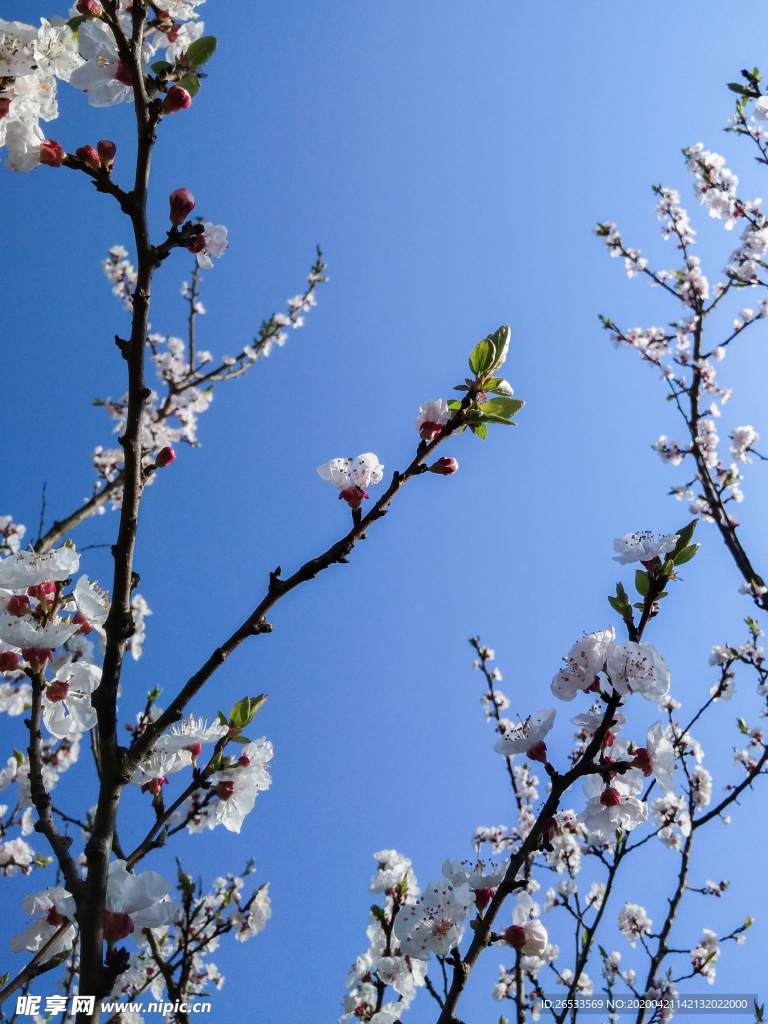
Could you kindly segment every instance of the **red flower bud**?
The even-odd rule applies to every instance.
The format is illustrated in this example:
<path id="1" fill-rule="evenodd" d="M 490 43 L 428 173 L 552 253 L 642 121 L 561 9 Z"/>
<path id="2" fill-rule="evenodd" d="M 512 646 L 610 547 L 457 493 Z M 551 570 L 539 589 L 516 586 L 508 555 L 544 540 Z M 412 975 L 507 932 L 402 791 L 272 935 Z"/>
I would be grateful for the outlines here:
<path id="1" fill-rule="evenodd" d="M 11 99 L 8 97 L 0 97 L 0 119 L 8 115 Z"/>
<path id="2" fill-rule="evenodd" d="M 188 189 L 184 188 L 180 188 L 173 191 L 169 197 L 170 205 L 170 219 L 172 223 L 177 226 L 184 222 L 196 205 L 194 197 Z"/>
<path id="3" fill-rule="evenodd" d="M 18 655 L 13 651 L 4 651 L 0 653 L 0 672 L 11 672 L 17 670 L 19 663 Z"/>
<path id="4" fill-rule="evenodd" d="M 39 670 L 45 667 L 47 661 L 52 660 L 52 651 L 46 648 L 27 648 L 22 650 L 22 656 L 30 665 L 34 669 Z"/>
<path id="5" fill-rule="evenodd" d="M 546 763 L 547 757 L 547 750 L 546 745 L 542 740 L 533 744 L 527 751 L 527 757 L 533 760 Z"/>
<path id="6" fill-rule="evenodd" d="M 9 600 L 6 609 L 8 614 L 20 617 L 24 616 L 30 609 L 30 603 L 29 598 L 25 595 L 13 595 Z"/>
<path id="7" fill-rule="evenodd" d="M 59 143 L 51 139 L 47 139 L 41 144 L 40 151 L 40 163 L 54 167 L 59 167 L 66 154 Z"/>
<path id="8" fill-rule="evenodd" d="M 87 619 L 82 612 L 78 611 L 72 618 L 72 622 L 81 624 L 77 635 L 88 635 L 93 629 L 93 625 Z"/>
<path id="9" fill-rule="evenodd" d="M 484 910 L 490 902 L 494 893 L 494 889 L 475 889 L 474 894 L 475 903 L 479 911 Z"/>
<path id="10" fill-rule="evenodd" d="M 184 89 L 178 86 L 174 85 L 168 91 L 162 103 L 162 110 L 164 114 L 171 114 L 188 108 L 192 104 L 192 99 L 189 93 Z"/>
<path id="11" fill-rule="evenodd" d="M 131 934 L 134 930 L 134 925 L 129 914 L 104 910 L 104 939 L 111 945 Z"/>
<path id="12" fill-rule="evenodd" d="M 229 800 L 233 795 L 235 786 L 233 781 L 229 780 L 220 782 L 214 789 L 215 792 L 218 798 L 223 801 Z"/>
<path id="13" fill-rule="evenodd" d="M 100 17 L 102 13 L 102 6 L 95 0 L 78 0 L 76 7 L 77 11 L 81 14 L 93 17 Z"/>
<path id="14" fill-rule="evenodd" d="M 641 769 L 645 777 L 649 777 L 652 773 L 652 763 L 650 754 L 647 748 L 642 747 L 636 749 L 634 753 L 633 765 Z"/>
<path id="15" fill-rule="evenodd" d="M 504 940 L 516 950 L 520 950 L 525 944 L 527 940 L 527 936 L 524 927 L 519 925 L 514 925 L 507 928 L 504 933 Z"/>
<path id="16" fill-rule="evenodd" d="M 116 144 L 109 140 L 102 140 L 97 143 L 97 151 L 100 159 L 101 165 L 104 169 L 109 170 L 113 167 L 116 150 Z"/>
<path id="17" fill-rule="evenodd" d="M 114 77 L 122 84 L 128 87 L 132 87 L 133 84 L 129 69 L 121 60 L 118 64 Z"/>
<path id="18" fill-rule="evenodd" d="M 155 466 L 159 468 L 163 468 L 167 466 L 177 458 L 174 449 L 170 445 L 161 449 L 157 454 L 155 460 Z"/>
<path id="19" fill-rule="evenodd" d="M 67 698 L 69 688 L 69 684 L 61 680 L 53 680 L 48 686 L 46 690 L 46 697 L 53 703 L 59 702 Z"/>
<path id="20" fill-rule="evenodd" d="M 455 458 L 447 457 L 442 457 L 428 469 L 433 472 L 443 475 L 451 475 L 458 471 L 459 466 L 458 462 Z"/>
<path id="21" fill-rule="evenodd" d="M 603 806 L 610 807 L 619 805 L 621 800 L 620 794 L 615 790 L 609 786 L 603 791 L 600 797 L 600 802 Z"/>
<path id="22" fill-rule="evenodd" d="M 89 167 L 94 170 L 99 170 L 101 167 L 99 156 L 95 148 L 89 145 L 77 148 L 75 155 Z"/>

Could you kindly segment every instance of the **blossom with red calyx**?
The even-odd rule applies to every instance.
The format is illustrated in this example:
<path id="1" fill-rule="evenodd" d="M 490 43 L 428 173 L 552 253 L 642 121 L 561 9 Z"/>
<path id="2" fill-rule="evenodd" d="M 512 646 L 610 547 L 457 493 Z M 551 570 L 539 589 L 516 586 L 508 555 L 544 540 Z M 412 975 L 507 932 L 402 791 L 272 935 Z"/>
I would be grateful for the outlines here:
<path id="1" fill-rule="evenodd" d="M 246 754 L 242 754 L 237 760 L 236 764 L 241 767 L 249 767 L 251 764 L 251 760 Z"/>
<path id="2" fill-rule="evenodd" d="M 97 150 L 101 166 L 106 170 L 111 170 L 113 166 L 116 152 L 116 144 L 109 140 L 100 140 L 97 144 Z"/>
<path id="3" fill-rule="evenodd" d="M 437 399 L 426 402 L 421 406 L 415 422 L 416 428 L 422 440 L 429 441 L 438 436 L 450 418 L 451 414 L 446 399 Z"/>
<path id="4" fill-rule="evenodd" d="M 4 651 L 0 653 L 0 672 L 8 672 L 17 671 L 19 664 L 19 658 L 15 651 Z"/>
<path id="5" fill-rule="evenodd" d="M 450 457 L 442 457 L 429 467 L 429 471 L 435 473 L 442 475 L 451 475 L 457 472 L 459 465 L 457 459 Z"/>
<path id="6" fill-rule="evenodd" d="M 332 482 L 340 491 L 339 498 L 345 500 L 352 509 L 359 508 L 362 500 L 368 497 L 366 488 L 370 485 L 378 483 L 382 478 L 384 468 L 373 453 L 365 453 L 354 459 L 333 459 L 316 469 L 322 479 Z"/>
<path id="7" fill-rule="evenodd" d="M 170 114 L 184 110 L 190 107 L 192 102 L 192 98 L 186 90 L 178 86 L 174 85 L 168 91 L 162 103 L 162 110 L 165 115 Z"/>
<path id="8" fill-rule="evenodd" d="M 495 890 L 491 889 L 476 889 L 474 892 L 475 903 L 479 911 L 483 911 L 488 905 L 493 897 Z"/>
<path id="9" fill-rule="evenodd" d="M 128 68 L 122 61 L 119 61 L 114 74 L 114 78 L 123 85 L 129 87 L 133 86 L 130 70 Z"/>
<path id="10" fill-rule="evenodd" d="M 606 807 L 613 807 L 618 806 L 621 802 L 621 796 L 616 790 L 609 786 L 603 791 L 599 799 L 601 804 Z"/>
<path id="11" fill-rule="evenodd" d="M 157 454 L 155 460 L 155 466 L 159 468 L 163 468 L 167 466 L 177 458 L 174 449 L 170 445 L 161 449 Z"/>
<path id="12" fill-rule="evenodd" d="M 77 149 L 74 155 L 93 170 L 97 171 L 101 169 L 101 162 L 98 154 L 96 150 L 93 146 L 87 145 Z"/>
<path id="13" fill-rule="evenodd" d="M 77 0 L 76 7 L 77 10 L 80 14 L 92 17 L 100 17 L 103 12 L 100 4 L 95 0 Z"/>
<path id="14" fill-rule="evenodd" d="M 171 193 L 169 198 L 170 206 L 170 221 L 176 226 L 181 225 L 187 218 L 196 205 L 195 200 L 191 192 L 186 188 L 180 188 L 175 190 Z"/>
<path id="15" fill-rule="evenodd" d="M 58 142 L 51 139 L 47 139 L 40 145 L 40 163 L 53 167 L 60 167 L 62 162 L 66 158 L 66 153 Z"/>
<path id="16" fill-rule="evenodd" d="M 6 608 L 7 613 L 14 616 L 21 617 L 28 613 L 31 608 L 29 598 L 25 595 L 13 595 L 8 601 Z"/>
<path id="17" fill-rule="evenodd" d="M 503 755 L 509 757 L 522 753 L 534 760 L 546 762 L 546 745 L 543 739 L 553 727 L 556 714 L 555 709 L 544 709 L 524 721 L 505 730 L 493 748 Z"/>

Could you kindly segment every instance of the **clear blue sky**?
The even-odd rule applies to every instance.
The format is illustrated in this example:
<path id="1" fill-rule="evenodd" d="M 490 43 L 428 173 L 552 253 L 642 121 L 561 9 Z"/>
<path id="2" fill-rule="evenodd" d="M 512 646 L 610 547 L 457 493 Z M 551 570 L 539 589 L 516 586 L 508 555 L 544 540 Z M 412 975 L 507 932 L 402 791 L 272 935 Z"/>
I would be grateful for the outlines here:
<path id="1" fill-rule="evenodd" d="M 645 4 L 426 0 L 212 3 L 204 19 L 221 44 L 192 110 L 163 122 L 154 168 L 153 231 L 165 231 L 168 192 L 188 186 L 206 218 L 229 226 L 231 248 L 205 276 L 200 344 L 218 354 L 239 351 L 269 314 L 300 289 L 318 242 L 327 254 L 330 278 L 304 328 L 244 379 L 222 388 L 200 423 L 201 449 L 186 451 L 146 495 L 136 565 L 152 615 L 143 660 L 127 667 L 120 713 L 131 719 L 144 692 L 157 683 L 167 697 L 254 606 L 276 564 L 289 571 L 347 530 L 345 509 L 314 468 L 331 457 L 374 451 L 390 472 L 411 459 L 417 406 L 461 381 L 472 344 L 505 321 L 513 326 L 508 375 L 526 406 L 516 429 L 497 428 L 486 443 L 464 436 L 449 445 L 462 466 L 455 477 L 416 480 L 351 559 L 286 599 L 271 616 L 276 631 L 241 648 L 193 706 L 209 716 L 246 694 L 271 694 L 258 725 L 275 744 L 274 781 L 236 838 L 220 831 L 177 842 L 151 865 L 171 873 L 175 854 L 206 880 L 255 856 L 257 884 L 270 880 L 274 915 L 263 933 L 246 945 L 225 942 L 213 958 L 227 978 L 213 1020 L 332 1022 L 338 1017 L 348 965 L 364 949 L 373 851 L 391 846 L 411 857 L 422 885 L 438 875 L 443 858 L 466 858 L 474 826 L 513 822 L 503 767 L 483 718 L 467 638 L 479 632 L 496 649 L 513 712 L 525 715 L 550 703 L 549 681 L 574 639 L 613 620 L 605 598 L 620 575 L 610 557 L 613 537 L 635 529 L 671 530 L 685 522 L 685 508 L 664 495 L 684 474 L 664 467 L 649 447 L 661 432 L 680 436 L 658 382 L 630 353 L 613 351 L 596 318 L 602 312 L 629 326 L 665 323 L 678 311 L 608 258 L 590 230 L 597 219 L 612 219 L 651 257 L 663 258 L 650 184 L 675 185 L 694 205 L 679 148 L 699 141 L 726 154 L 751 195 L 768 195 L 747 147 L 721 132 L 733 105 L 725 86 L 745 66 L 766 64 L 768 15 L 755 0 L 728 9 L 713 0 Z M 0 264 L 4 325 L 3 508 L 32 529 L 46 481 L 49 518 L 67 514 L 91 490 L 90 450 L 113 443 L 110 424 L 91 399 L 124 392 L 124 365 L 111 338 L 128 325 L 97 265 L 109 245 L 131 241 L 115 205 L 69 171 L 43 168 L 23 176 L 2 170 L 4 257 Z M 743 640 L 739 621 L 750 610 L 713 528 L 701 527 L 703 547 L 650 636 L 672 667 L 674 694 L 690 708 L 714 681 L 706 662 L 711 644 Z M 734 869 L 734 851 L 762 864 L 762 795 L 755 794 L 696 866 L 697 878 L 732 879 L 726 899 L 692 902 L 681 942 L 695 944 L 705 924 L 725 935 L 749 912 L 758 919 L 742 951 L 729 944 L 718 965 L 717 992 L 751 990 L 768 941 L 768 907 L 751 868 Z M 131 108 L 89 109 L 81 93 L 61 87 L 62 118 L 48 131 L 68 149 L 106 137 L 117 141 L 120 180 L 131 163 Z M 746 422 L 764 431 L 765 328 L 761 325 L 719 372 L 737 392 L 719 433 Z M 733 701 L 701 731 L 717 791 L 736 774 L 729 766 L 736 714 L 757 720 L 752 683 L 744 678 Z M 181 334 L 184 312 L 178 292 L 190 261 L 176 252 L 159 273 L 151 320 L 155 330 Z M 743 536 L 765 574 L 765 471 L 758 465 L 746 475 Z M 459 1015 L 478 1024 L 499 1017 L 489 995 L 505 953 L 491 949 L 477 972 Z M 620 891 L 658 915 L 675 858 L 654 848 L 643 886 Z M 735 240 L 697 210 L 695 224 L 714 277 Z M 111 541 L 118 519 L 109 513 L 78 530 L 79 545 Z M 5 0 L 5 18 L 66 12 L 21 0 Z M 95 549 L 82 564 L 105 584 L 111 575 L 108 551 Z M 12 909 L 39 878 L 6 881 L 3 906 Z M 412 1024 L 433 1021 L 435 1004 L 422 991 L 406 1018 Z M 569 749 L 568 707 L 561 707 L 552 748 Z M 82 796 L 76 768 L 59 784 L 62 801 Z M 629 967 L 641 963 L 621 937 L 605 939 Z M 3 722 L 18 747 L 21 721 Z M 2 943 L 19 916 L 3 915 Z M 650 706 L 632 711 L 645 728 Z"/>

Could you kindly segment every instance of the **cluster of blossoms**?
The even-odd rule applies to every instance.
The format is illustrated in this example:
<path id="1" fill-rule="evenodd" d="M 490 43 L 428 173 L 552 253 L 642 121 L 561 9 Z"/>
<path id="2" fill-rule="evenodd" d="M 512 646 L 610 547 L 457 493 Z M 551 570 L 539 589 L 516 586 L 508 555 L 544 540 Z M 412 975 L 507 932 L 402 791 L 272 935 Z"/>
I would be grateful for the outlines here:
<path id="1" fill-rule="evenodd" d="M 0 146 L 7 146 L 6 166 L 15 171 L 27 171 L 41 164 L 59 166 L 65 154 L 58 142 L 45 137 L 39 122 L 49 122 L 58 117 L 57 79 L 85 92 L 91 106 L 103 107 L 134 99 L 130 71 L 121 60 L 113 29 L 104 17 L 100 4 L 91 0 L 79 0 L 70 12 L 70 21 L 57 17 L 42 20 L 39 28 L 18 22 L 0 21 Z M 146 76 L 149 64 L 161 49 L 171 68 L 203 34 L 204 26 L 194 10 L 203 0 L 170 3 L 148 24 L 142 40 L 142 71 Z M 163 114 L 170 114 L 188 107 L 192 101 L 190 90 L 169 82 L 162 103 Z M 131 36 L 130 0 L 119 0 L 119 18 L 127 37 Z M 84 147 L 76 156 L 87 163 L 92 147 Z"/>

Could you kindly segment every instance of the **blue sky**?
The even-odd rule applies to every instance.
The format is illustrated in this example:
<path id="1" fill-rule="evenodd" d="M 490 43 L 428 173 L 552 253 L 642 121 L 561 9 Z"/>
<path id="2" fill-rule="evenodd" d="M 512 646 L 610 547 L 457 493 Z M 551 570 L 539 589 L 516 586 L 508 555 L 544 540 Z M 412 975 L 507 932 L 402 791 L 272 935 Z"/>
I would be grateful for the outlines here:
<path id="1" fill-rule="evenodd" d="M 200 423 L 201 449 L 186 450 L 146 495 L 136 565 L 152 615 L 143 659 L 127 668 L 120 711 L 130 719 L 148 687 L 163 686 L 162 703 L 254 607 L 275 565 L 288 572 L 347 530 L 345 509 L 314 469 L 329 458 L 374 451 L 389 472 L 410 462 L 418 405 L 461 382 L 471 345 L 505 321 L 513 328 L 507 375 L 527 405 L 514 429 L 497 428 L 485 443 L 463 435 L 445 450 L 461 462 L 457 476 L 416 480 L 351 559 L 285 599 L 270 617 L 276 631 L 241 648 L 193 705 L 208 716 L 247 694 L 270 693 L 258 727 L 275 743 L 274 781 L 236 838 L 216 832 L 177 843 L 151 865 L 171 872 L 175 855 L 206 880 L 255 856 L 257 884 L 270 880 L 274 914 L 266 930 L 249 944 L 224 943 L 213 958 L 227 978 L 214 1019 L 334 1021 L 350 963 L 364 949 L 373 851 L 391 846 L 411 857 L 422 886 L 438 875 L 444 858 L 466 858 L 475 826 L 513 822 L 504 771 L 483 718 L 467 638 L 478 633 L 495 649 L 513 711 L 525 715 L 550 703 L 549 681 L 574 639 L 613 620 L 605 596 L 626 573 L 610 560 L 612 539 L 633 529 L 673 530 L 687 511 L 665 495 L 685 474 L 663 466 L 649 447 L 661 433 L 680 435 L 655 375 L 628 352 L 615 352 L 596 321 L 601 312 L 629 326 L 666 323 L 678 310 L 608 258 L 590 230 L 597 220 L 616 220 L 627 239 L 667 266 L 649 185 L 677 186 L 694 207 L 679 148 L 698 141 L 725 154 L 751 196 L 768 188 L 745 145 L 721 132 L 733 105 L 724 84 L 764 59 L 768 17 L 755 1 L 724 12 L 713 0 L 674 4 L 456 2 L 212 3 L 204 18 L 221 45 L 191 110 L 163 122 L 153 172 L 153 235 L 165 232 L 169 191 L 188 186 L 206 218 L 229 226 L 231 248 L 204 278 L 200 344 L 217 354 L 239 351 L 269 314 L 300 289 L 319 242 L 327 256 L 329 279 L 303 329 L 246 377 L 221 389 Z M 91 399 L 123 394 L 125 367 L 111 338 L 129 323 L 98 268 L 108 246 L 131 241 L 115 205 L 65 169 L 2 175 L 5 258 L 0 263 L 4 316 L 5 443 L 2 451 L 3 509 L 32 528 L 46 481 L 49 520 L 71 511 L 91 489 L 90 450 L 112 443 L 111 424 Z M 701 549 L 650 636 L 672 667 L 674 694 L 690 708 L 714 681 L 706 662 L 711 644 L 743 640 L 740 619 L 750 611 L 714 528 L 700 527 Z M 758 919 L 743 950 L 729 946 L 718 964 L 717 992 L 750 991 L 766 940 L 766 901 L 750 870 L 734 867 L 734 849 L 751 859 L 762 855 L 756 821 L 765 797 L 747 796 L 729 831 L 717 826 L 697 875 L 733 881 L 725 900 L 691 903 L 680 941 L 694 945 L 704 924 L 726 934 L 749 912 Z M 69 150 L 107 136 L 118 142 L 117 178 L 128 174 L 131 149 L 131 109 L 89 110 L 82 95 L 63 86 L 60 120 L 48 131 Z M 761 324 L 719 370 L 736 394 L 720 425 L 762 424 L 765 332 Z M 737 713 L 756 721 L 757 701 L 746 675 L 735 700 L 701 730 L 717 792 L 735 775 L 729 764 Z M 175 252 L 158 275 L 151 320 L 157 331 L 182 333 L 184 310 L 178 293 L 190 260 Z M 743 536 L 758 567 L 768 554 L 761 523 L 768 491 L 760 464 L 746 474 Z M 491 950 L 477 971 L 460 1015 L 475 1022 L 498 1019 L 489 995 L 505 953 Z M 659 915 L 674 859 L 662 848 L 648 858 L 644 886 L 620 892 Z M 715 276 L 735 242 L 697 209 L 701 255 Z M 108 543 L 118 521 L 110 513 L 79 528 L 78 544 Z M 109 552 L 96 548 L 83 563 L 90 575 L 109 580 Z M 60 783 L 61 798 L 80 798 L 83 775 L 76 768 Z M 424 1024 L 436 1015 L 422 993 L 406 1020 Z M 29 2 L 5 0 L 4 17 L 33 20 Z M 5 907 L 27 890 L 36 879 L 7 881 Z M 568 749 L 568 708 L 561 708 L 554 735 Z M 641 963 L 617 936 L 625 967 Z M 632 709 L 643 731 L 654 708 Z M 18 747 L 19 719 L 2 724 Z M 130 817 L 150 811 L 131 794 Z"/>

